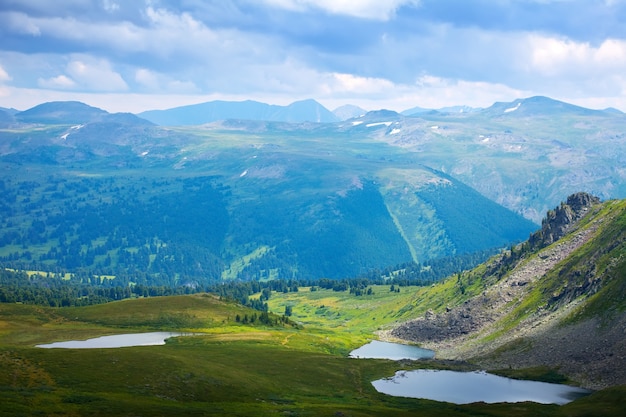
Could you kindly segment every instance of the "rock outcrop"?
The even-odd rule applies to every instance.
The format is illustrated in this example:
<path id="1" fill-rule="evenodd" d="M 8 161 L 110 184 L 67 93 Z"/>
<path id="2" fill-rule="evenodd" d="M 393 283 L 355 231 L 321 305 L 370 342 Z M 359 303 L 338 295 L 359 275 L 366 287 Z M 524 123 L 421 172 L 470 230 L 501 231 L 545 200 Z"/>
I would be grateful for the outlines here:
<path id="1" fill-rule="evenodd" d="M 562 237 L 570 231 L 573 224 L 583 217 L 593 205 L 600 203 L 599 198 L 583 192 L 580 192 L 569 196 L 566 202 L 562 203 L 559 207 L 549 211 L 542 222 L 542 228 L 530 236 L 529 241 L 531 248 L 538 249 L 548 246 Z"/>
<path id="2" fill-rule="evenodd" d="M 589 388 L 597 388 L 626 383 L 626 370 L 621 365 L 625 359 L 626 333 L 626 314 L 623 309 L 625 281 L 623 274 L 626 254 L 626 232 L 622 226 L 626 221 L 626 203 L 620 202 L 610 205 L 601 205 L 599 199 L 584 193 L 569 196 L 566 202 L 550 212 L 544 221 L 541 228 L 527 244 L 520 245 L 491 262 L 477 278 L 483 291 L 470 297 L 463 302 L 437 311 L 427 311 L 423 316 L 396 327 L 389 334 L 395 338 L 418 343 L 423 347 L 435 350 L 440 359 L 468 360 L 490 369 L 543 366 L 554 367 Z M 593 313 L 580 316 L 586 304 L 595 295 L 603 297 L 605 309 L 592 308 Z M 610 281 L 612 290 L 608 293 L 603 289 Z M 578 222 L 587 214 L 592 214 L 584 223 Z M 458 288 L 465 282 L 458 276 Z"/>

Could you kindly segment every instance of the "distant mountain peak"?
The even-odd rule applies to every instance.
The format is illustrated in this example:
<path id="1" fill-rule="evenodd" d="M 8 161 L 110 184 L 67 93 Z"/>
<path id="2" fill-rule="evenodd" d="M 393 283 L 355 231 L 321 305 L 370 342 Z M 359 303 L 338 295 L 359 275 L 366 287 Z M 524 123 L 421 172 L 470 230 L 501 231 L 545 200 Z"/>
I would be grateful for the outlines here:
<path id="1" fill-rule="evenodd" d="M 364 117 L 371 118 L 397 118 L 402 115 L 394 111 L 385 109 L 380 109 L 382 110 L 376 110 L 367 112 Z"/>
<path id="2" fill-rule="evenodd" d="M 538 116 L 542 115 L 547 116 L 559 114 L 591 115 L 596 114 L 608 114 L 602 111 L 590 109 L 568 103 L 543 96 L 533 96 L 533 97 L 517 99 L 511 102 L 496 102 L 490 107 L 483 110 L 483 113 L 492 116 L 522 117 L 527 116 Z"/>
<path id="3" fill-rule="evenodd" d="M 109 113 L 99 108 L 93 107 L 78 101 L 56 101 L 54 102 L 47 102 L 36 106 L 27 110 L 14 114 L 17 121 L 28 123 L 68 124 L 81 124 L 93 121 Z"/>
<path id="4" fill-rule="evenodd" d="M 314 99 L 307 99 L 294 102 L 286 106 L 272 105 L 251 100 L 241 101 L 224 101 L 220 100 L 162 110 L 153 110 L 140 113 L 138 116 L 160 125 L 198 125 L 231 119 L 261 121 L 285 122 L 294 123 L 308 122 L 325 123 L 338 121 L 336 116 Z"/>
<path id="5" fill-rule="evenodd" d="M 349 105 L 344 105 L 337 108 L 333 112 L 338 119 L 342 121 L 361 116 L 367 113 L 367 110 L 357 106 L 348 104 Z"/>

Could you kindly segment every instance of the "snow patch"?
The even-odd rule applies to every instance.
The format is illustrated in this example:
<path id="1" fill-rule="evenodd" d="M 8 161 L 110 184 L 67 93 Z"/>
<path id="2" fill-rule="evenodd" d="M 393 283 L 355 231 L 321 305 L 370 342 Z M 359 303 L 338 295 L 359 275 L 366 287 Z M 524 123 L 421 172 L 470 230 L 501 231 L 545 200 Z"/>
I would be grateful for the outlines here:
<path id="1" fill-rule="evenodd" d="M 61 136 L 59 137 L 63 140 L 66 140 L 69 134 L 70 133 L 66 133 Z"/>
<path id="2" fill-rule="evenodd" d="M 389 135 L 393 135 L 397 134 L 401 132 L 401 129 L 395 128 L 393 129 L 389 132 Z"/>
<path id="3" fill-rule="evenodd" d="M 145 151 L 141 153 L 140 156 L 144 156 L 148 155 L 149 151 Z"/>
<path id="4" fill-rule="evenodd" d="M 84 124 L 80 124 L 80 125 L 71 126 L 70 129 L 77 130 L 82 128 L 83 126 L 84 128 Z"/>
<path id="5" fill-rule="evenodd" d="M 439 126 L 438 125 L 435 125 L 431 126 L 431 129 L 436 130 L 440 129 L 439 128 Z"/>
<path id="6" fill-rule="evenodd" d="M 242 177 L 246 176 L 248 174 L 248 170 L 244 170 L 240 175 L 239 177 L 241 178 Z"/>
<path id="7" fill-rule="evenodd" d="M 352 126 L 356 126 L 361 124 L 364 122 L 362 121 L 353 121 L 352 124 Z"/>
<path id="8" fill-rule="evenodd" d="M 366 124 L 366 127 L 372 127 L 384 125 L 388 127 L 393 123 L 389 121 L 390 122 L 379 122 Z"/>
<path id="9" fill-rule="evenodd" d="M 520 108 L 521 104 L 521 102 L 520 102 L 514 107 L 508 108 L 504 110 L 504 113 L 509 113 L 515 111 Z"/>

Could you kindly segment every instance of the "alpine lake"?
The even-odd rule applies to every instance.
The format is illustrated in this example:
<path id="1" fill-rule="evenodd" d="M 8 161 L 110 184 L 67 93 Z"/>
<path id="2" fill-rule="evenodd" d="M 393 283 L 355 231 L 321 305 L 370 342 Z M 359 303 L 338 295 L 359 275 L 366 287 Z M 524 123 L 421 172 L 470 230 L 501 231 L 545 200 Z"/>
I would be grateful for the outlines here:
<path id="1" fill-rule="evenodd" d="M 518 380 L 490 374 L 483 371 L 465 372 L 442 370 L 422 370 L 398 371 L 394 376 L 373 381 L 372 385 L 378 392 L 392 396 L 427 399 L 458 404 L 465 404 L 477 402 L 493 403 L 506 402 L 512 403 L 529 401 L 546 404 L 564 404 L 591 393 L 591 391 L 572 386 L 534 381 Z M 165 344 L 167 339 L 174 337 L 193 336 L 195 333 L 165 332 L 150 332 L 104 336 L 85 340 L 76 340 L 37 345 L 40 348 L 91 349 L 104 349 L 137 346 L 152 346 Z M 369 359 L 410 360 L 431 359 L 436 355 L 434 351 L 409 345 L 374 340 L 350 352 L 350 357 L 357 359 Z"/>
<path id="2" fill-rule="evenodd" d="M 393 396 L 424 399 L 461 404 L 467 404 L 477 402 L 494 403 L 507 402 L 512 403 L 529 401 L 546 404 L 555 404 L 562 405 L 591 393 L 591 391 L 573 386 L 534 381 L 512 379 L 487 373 L 483 371 L 465 372 L 442 370 L 423 370 L 399 371 L 392 377 L 376 380 L 371 383 L 378 392 Z M 364 359 L 417 360 L 434 358 L 434 351 L 413 346 L 387 342 L 373 341 L 349 353 L 350 357 Z"/>

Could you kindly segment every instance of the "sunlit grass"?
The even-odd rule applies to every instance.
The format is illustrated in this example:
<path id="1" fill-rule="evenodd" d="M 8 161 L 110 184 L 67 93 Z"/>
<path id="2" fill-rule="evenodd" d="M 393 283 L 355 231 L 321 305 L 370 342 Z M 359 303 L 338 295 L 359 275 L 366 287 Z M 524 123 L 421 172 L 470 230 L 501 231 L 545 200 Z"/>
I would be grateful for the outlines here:
<path id="1" fill-rule="evenodd" d="M 424 400 L 389 397 L 374 391 L 370 381 L 393 375 L 397 369 L 450 368 L 455 364 L 432 361 L 406 361 L 401 364 L 385 360 L 357 360 L 346 357 L 349 350 L 373 336 L 380 326 L 395 319 L 403 305 L 425 289 L 414 287 L 401 288 L 401 293 L 389 292 L 389 286 L 375 286 L 370 298 L 325 290 L 272 294 L 271 305 L 279 310 L 287 303 L 294 303 L 294 314 L 302 323 L 302 327 L 246 325 L 233 321 L 235 314 L 253 314 L 252 310 L 210 295 L 163 297 L 129 300 L 87 307 L 55 308 L 0 303 L 0 416 L 27 415 L 85 415 L 102 416 L 131 415 L 155 416 L 172 415 L 310 415 L 381 416 L 385 415 L 456 416 L 482 415 L 499 416 L 540 416 L 583 415 L 596 403 L 611 411 L 598 415 L 617 416 L 616 399 L 622 391 L 613 391 L 597 400 L 583 399 L 565 407 L 527 403 L 513 404 L 477 404 L 461 406 Z M 178 318 L 184 325 L 186 319 L 196 327 L 185 325 L 176 330 L 192 330 L 200 335 L 170 339 L 165 346 L 133 347 L 114 349 L 40 349 L 33 347 L 36 343 L 91 337 L 104 334 L 168 329 L 174 330 L 172 318 Z M 322 304 L 333 312 L 327 315 L 318 313 Z"/>

